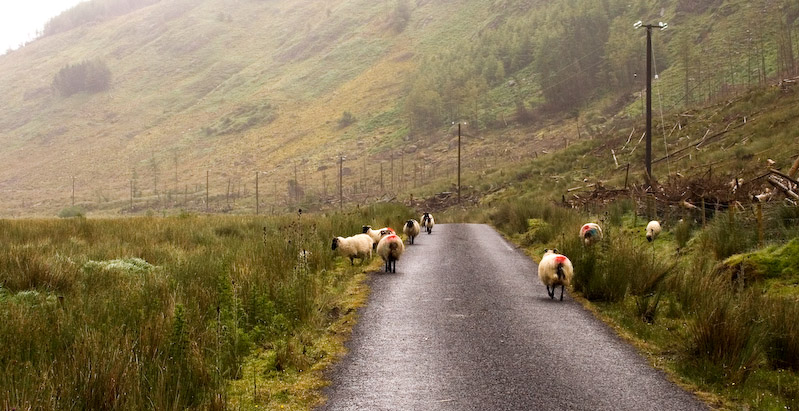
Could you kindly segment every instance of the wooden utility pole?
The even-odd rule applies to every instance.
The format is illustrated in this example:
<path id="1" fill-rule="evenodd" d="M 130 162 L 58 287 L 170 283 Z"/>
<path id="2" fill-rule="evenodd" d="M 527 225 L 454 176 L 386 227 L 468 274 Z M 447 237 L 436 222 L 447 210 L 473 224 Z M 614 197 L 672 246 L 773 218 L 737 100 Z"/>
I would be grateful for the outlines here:
<path id="1" fill-rule="evenodd" d="M 646 129 L 645 133 L 646 137 L 646 142 L 645 163 L 647 183 L 651 186 L 653 180 L 651 167 L 652 157 L 651 149 L 652 125 L 651 103 L 652 89 L 652 42 L 651 38 L 652 28 L 658 28 L 662 30 L 666 28 L 667 24 L 661 22 L 655 25 L 651 24 L 643 25 L 640 21 L 633 26 L 646 28 L 647 55 L 646 60 Z"/>
<path id="2" fill-rule="evenodd" d="M 381 159 L 380 164 L 380 182 L 381 196 L 384 190 L 384 185 L 383 166 L 383 162 Z"/>
<path id="3" fill-rule="evenodd" d="M 256 207 L 256 215 L 260 214 L 259 213 L 259 208 L 260 204 L 259 197 L 259 172 L 256 172 L 255 187 Z"/>
<path id="4" fill-rule="evenodd" d="M 297 164 L 295 161 L 294 166 L 294 198 L 295 204 L 299 204 L 299 182 L 297 168 Z"/>
<path id="5" fill-rule="evenodd" d="M 457 166 L 457 200 L 460 205 L 461 199 L 461 125 L 462 124 L 458 123 L 458 148 L 457 155 L 458 153 Z"/>
<path id="6" fill-rule="evenodd" d="M 210 172 L 211 171 L 207 170 L 206 175 L 206 212 L 210 211 L 209 210 L 209 178 Z"/>
<path id="7" fill-rule="evenodd" d="M 75 178 L 76 177 L 72 176 L 72 187 L 71 204 L 73 208 L 75 204 Z"/>

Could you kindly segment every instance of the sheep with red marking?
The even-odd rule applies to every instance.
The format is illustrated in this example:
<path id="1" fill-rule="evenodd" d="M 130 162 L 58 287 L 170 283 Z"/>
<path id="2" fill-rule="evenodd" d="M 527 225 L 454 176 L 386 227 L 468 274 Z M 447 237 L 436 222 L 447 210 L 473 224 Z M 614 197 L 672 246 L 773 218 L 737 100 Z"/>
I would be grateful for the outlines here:
<path id="1" fill-rule="evenodd" d="M 551 299 L 554 299 L 555 289 L 559 284 L 561 287 L 560 301 L 562 301 L 565 286 L 569 285 L 573 276 L 573 266 L 570 260 L 565 256 L 558 253 L 557 249 L 546 249 L 544 255 L 538 265 L 538 273 L 540 280 L 544 283 L 547 288 L 547 292 Z"/>
<path id="2" fill-rule="evenodd" d="M 372 249 L 376 249 L 376 247 L 381 238 L 382 238 L 381 231 L 386 230 L 390 230 L 393 234 L 394 230 L 392 228 L 386 227 L 376 230 L 372 229 L 371 225 L 362 225 L 363 233 L 369 235 L 373 240 L 374 244 Z"/>
<path id="3" fill-rule="evenodd" d="M 421 227 L 417 221 L 413 219 L 408 219 L 403 227 L 403 233 L 409 238 L 410 244 L 413 244 L 416 236 L 418 236 L 421 231 Z"/>
<path id="4" fill-rule="evenodd" d="M 373 241 L 371 237 L 365 234 L 359 234 L 349 237 L 335 237 L 332 241 L 332 250 L 338 250 L 339 254 L 350 259 L 352 265 L 354 265 L 354 258 L 361 258 L 361 265 L 367 258 L 371 259 L 373 246 Z"/>
<path id="5" fill-rule="evenodd" d="M 385 262 L 385 272 L 391 272 L 396 273 L 396 263 L 404 252 L 404 244 L 401 238 L 392 232 L 384 230 L 380 233 L 384 235 L 377 246 L 377 253 Z"/>
<path id="6" fill-rule="evenodd" d="M 601 229 L 599 225 L 595 223 L 586 223 L 581 227 L 580 232 L 580 236 L 583 240 L 585 246 L 590 246 L 598 242 L 602 239 L 603 234 Z"/>

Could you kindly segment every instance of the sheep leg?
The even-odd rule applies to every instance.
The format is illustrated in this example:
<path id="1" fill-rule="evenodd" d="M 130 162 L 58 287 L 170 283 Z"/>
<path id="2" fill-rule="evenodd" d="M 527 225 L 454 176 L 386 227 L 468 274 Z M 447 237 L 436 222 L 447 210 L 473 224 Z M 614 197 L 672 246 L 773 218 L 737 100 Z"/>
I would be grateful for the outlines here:
<path id="1" fill-rule="evenodd" d="M 563 299 L 563 296 L 565 285 L 562 284 L 561 287 L 560 301 L 564 300 Z M 553 288 L 553 294 L 554 292 L 554 286 Z"/>
<path id="2" fill-rule="evenodd" d="M 550 292 L 550 286 L 548 285 L 546 285 L 548 296 L 549 294 L 550 298 L 554 298 L 554 293 L 555 287 L 553 286 Z"/>
<path id="3" fill-rule="evenodd" d="M 354 266 L 354 257 L 349 257 L 351 262 L 351 266 Z"/>

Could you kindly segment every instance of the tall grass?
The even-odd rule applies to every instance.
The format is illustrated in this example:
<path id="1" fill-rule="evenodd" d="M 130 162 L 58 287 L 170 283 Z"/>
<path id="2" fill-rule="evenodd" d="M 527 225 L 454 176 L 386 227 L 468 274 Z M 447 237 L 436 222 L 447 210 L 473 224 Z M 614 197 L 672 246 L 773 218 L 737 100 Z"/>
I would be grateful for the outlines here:
<path id="1" fill-rule="evenodd" d="M 356 271 L 338 268 L 329 245 L 331 236 L 356 234 L 364 223 L 400 221 L 409 213 L 403 206 L 381 205 L 329 217 L 306 215 L 277 218 L 194 216 L 163 218 L 40 220 L 0 221 L 0 318 L 0 409 L 175 409 L 224 407 L 227 380 L 241 377 L 241 361 L 257 346 L 275 353 L 267 372 L 296 368 L 304 369 L 317 360 L 306 347 L 309 334 L 321 332 L 329 320 L 344 282 Z"/>

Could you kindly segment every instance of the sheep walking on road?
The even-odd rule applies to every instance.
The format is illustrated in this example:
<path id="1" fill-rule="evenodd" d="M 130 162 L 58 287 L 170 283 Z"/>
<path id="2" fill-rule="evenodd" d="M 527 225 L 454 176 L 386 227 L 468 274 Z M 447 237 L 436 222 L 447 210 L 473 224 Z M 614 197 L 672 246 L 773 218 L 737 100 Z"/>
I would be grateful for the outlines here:
<path id="1" fill-rule="evenodd" d="M 414 244 L 414 240 L 416 236 L 418 236 L 421 231 L 421 227 L 417 221 L 413 219 L 408 219 L 403 227 L 403 233 L 409 238 L 410 244 Z"/>
<path id="2" fill-rule="evenodd" d="M 555 288 L 559 285 L 561 286 L 560 300 L 562 301 L 565 286 L 570 284 L 573 274 L 573 266 L 570 260 L 565 256 L 558 253 L 557 249 L 547 249 L 538 266 L 538 275 L 547 288 L 547 292 L 551 299 L 554 299 Z"/>
<path id="3" fill-rule="evenodd" d="M 358 234 L 351 237 L 335 237 L 332 241 L 332 250 L 338 250 L 339 254 L 350 259 L 352 265 L 354 265 L 354 258 L 361 258 L 361 265 L 367 258 L 371 259 L 372 256 L 373 242 L 372 238 L 368 235 L 364 234 Z"/>
<path id="4" fill-rule="evenodd" d="M 581 227 L 580 232 L 580 237 L 583 239 L 585 246 L 590 246 L 598 242 L 602 239 L 602 231 L 599 225 L 595 223 L 586 223 Z"/>
<path id="5" fill-rule="evenodd" d="M 377 230 L 373 230 L 370 225 L 362 225 L 363 232 L 372 238 L 373 242 L 373 249 L 376 249 L 376 247 L 381 238 L 382 238 L 381 231 L 385 230 L 389 230 L 393 233 L 393 229 L 386 227 Z"/>
<path id="6" fill-rule="evenodd" d="M 425 212 L 422 217 L 422 221 L 421 226 L 425 228 L 427 232 L 427 234 L 431 234 L 432 229 L 435 224 L 434 218 L 433 217 L 431 213 Z"/>
<path id="7" fill-rule="evenodd" d="M 396 273 L 396 263 L 404 252 L 404 243 L 400 237 L 393 233 L 389 233 L 388 230 L 382 230 L 386 235 L 381 239 L 377 246 L 377 253 L 385 262 L 385 272 L 389 272 Z"/>
<path id="8" fill-rule="evenodd" d="M 646 227 L 646 237 L 649 242 L 654 241 L 661 232 L 661 224 L 657 221 L 653 220 L 648 223 Z"/>

